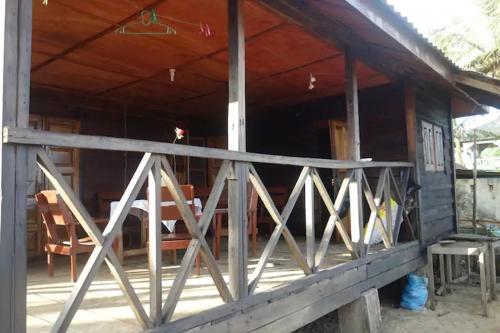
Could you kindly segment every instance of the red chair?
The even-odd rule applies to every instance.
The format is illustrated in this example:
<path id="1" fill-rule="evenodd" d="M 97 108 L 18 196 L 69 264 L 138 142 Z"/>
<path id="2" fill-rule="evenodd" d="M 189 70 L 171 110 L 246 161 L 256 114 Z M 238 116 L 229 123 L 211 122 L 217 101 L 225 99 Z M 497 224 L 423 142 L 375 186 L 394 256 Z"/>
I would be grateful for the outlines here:
<path id="1" fill-rule="evenodd" d="M 187 249 L 192 238 L 187 229 L 183 221 L 183 219 L 176 205 L 170 206 L 161 206 L 161 220 L 177 220 L 174 231 L 170 233 L 162 235 L 161 247 L 162 251 L 173 251 L 174 262 L 177 262 L 176 251 L 182 249 Z M 190 201 L 189 205 L 194 215 L 195 215 L 194 195 L 194 189 L 192 185 L 181 185 L 180 187 L 187 201 Z M 168 201 L 175 201 L 167 187 L 161 187 L 161 199 L 163 202 Z M 201 259 L 200 254 L 197 255 L 195 264 L 196 270 L 196 274 L 199 275 L 201 266 Z M 148 218 L 146 217 L 143 221 L 145 229 L 147 229 L 148 223 Z"/>
<path id="2" fill-rule="evenodd" d="M 42 217 L 47 233 L 47 240 L 45 246 L 45 250 L 47 254 L 48 273 L 51 278 L 53 276 L 54 260 L 53 254 L 70 256 L 70 262 L 71 282 L 77 281 L 77 254 L 84 253 L 89 253 L 94 249 L 94 244 L 89 237 L 77 238 L 76 228 L 79 224 L 74 219 L 69 209 L 59 195 L 56 190 L 46 190 L 35 195 L 38 210 Z M 94 223 L 107 223 L 109 219 L 95 219 Z M 61 237 L 61 228 L 65 231 L 63 237 Z"/>

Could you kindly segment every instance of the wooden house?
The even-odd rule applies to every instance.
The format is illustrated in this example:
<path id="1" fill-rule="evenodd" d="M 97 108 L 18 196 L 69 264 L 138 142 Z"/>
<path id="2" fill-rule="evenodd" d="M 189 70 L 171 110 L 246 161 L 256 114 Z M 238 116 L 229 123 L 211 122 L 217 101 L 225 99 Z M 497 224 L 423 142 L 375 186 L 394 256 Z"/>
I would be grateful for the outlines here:
<path id="1" fill-rule="evenodd" d="M 2 121 L 0 239 L 0 332 L 23 332 L 30 329 L 30 298 L 26 294 L 29 268 L 43 255 L 47 236 L 32 196 L 43 189 L 54 188 L 95 246 L 75 284 L 70 284 L 57 310 L 58 315 L 46 320 L 55 332 L 67 331 L 100 267 L 107 265 L 123 293 L 120 299 L 139 329 L 155 332 L 243 332 L 290 332 L 358 298 L 365 290 L 384 286 L 425 265 L 425 246 L 452 233 L 456 227 L 452 118 L 483 113 L 482 105 L 500 105 L 498 82 L 459 69 L 383 0 L 366 1 L 352 0 L 122 0 L 118 1 L 6 0 L 1 5 Z M 138 290 L 121 256 L 111 250 L 135 199 L 149 197 L 149 242 L 141 260 L 147 268 L 147 292 Z M 192 238 L 179 266 L 169 268 L 169 284 L 162 280 L 160 186 L 167 186 Z M 200 312 L 175 315 L 189 308 L 180 301 L 198 252 L 206 268 L 203 273 L 221 301 L 214 306 L 199 298 Z M 207 242 L 209 226 L 221 196 L 227 197 L 228 233 L 227 266 L 216 260 Z M 247 235 L 247 189 L 251 185 L 259 195 L 261 215 L 272 221 L 267 234 L 259 227 L 260 246 L 257 257 L 249 258 Z M 258 287 L 270 266 L 280 273 L 274 250 L 282 244 L 295 271 L 268 288 Z M 198 222 L 193 215 L 178 184 L 193 184 L 195 190 L 208 187 L 210 193 Z M 105 192 L 120 192 L 116 211 L 102 232 L 91 219 L 102 211 L 98 198 Z M 271 192 L 272 187 L 288 188 L 286 199 L 280 207 Z M 176 142 L 175 127 L 186 129 L 185 137 Z M 422 185 L 420 190 L 407 196 L 410 182 Z M 374 232 L 382 238 L 382 244 L 371 245 Z M 117 323 L 104 320 L 102 330 Z M 379 215 L 382 209 L 386 214 L 385 225 Z M 88 329 L 99 319 L 88 320 Z M 407 211 L 406 202 L 417 208 Z"/>

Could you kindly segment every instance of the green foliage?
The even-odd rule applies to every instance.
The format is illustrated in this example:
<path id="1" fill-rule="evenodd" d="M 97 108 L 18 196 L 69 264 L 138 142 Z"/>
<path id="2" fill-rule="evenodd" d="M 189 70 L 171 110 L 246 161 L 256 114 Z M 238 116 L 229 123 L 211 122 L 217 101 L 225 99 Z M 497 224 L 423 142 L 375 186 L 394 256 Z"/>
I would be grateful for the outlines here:
<path id="1" fill-rule="evenodd" d="M 475 0 L 482 12 L 484 21 L 476 23 L 486 25 L 489 36 L 485 36 L 477 30 L 477 26 L 468 26 L 458 19 L 455 19 L 451 25 L 435 30 L 431 35 L 435 44 L 442 49 L 444 53 L 460 66 L 466 69 L 477 71 L 496 78 L 500 77 L 500 0 Z"/>

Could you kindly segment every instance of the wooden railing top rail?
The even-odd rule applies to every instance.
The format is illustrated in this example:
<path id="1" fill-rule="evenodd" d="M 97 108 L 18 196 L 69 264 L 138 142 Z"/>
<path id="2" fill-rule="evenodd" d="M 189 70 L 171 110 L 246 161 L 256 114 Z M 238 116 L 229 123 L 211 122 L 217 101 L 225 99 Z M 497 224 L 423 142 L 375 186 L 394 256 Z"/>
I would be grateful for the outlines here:
<path id="1" fill-rule="evenodd" d="M 338 168 L 343 169 L 389 167 L 413 167 L 411 162 L 385 162 L 363 161 L 349 161 L 325 159 L 284 156 L 231 151 L 221 149 L 172 144 L 163 142 L 88 135 L 58 133 L 14 127 L 3 127 L 3 143 L 10 143 L 32 145 L 41 145 L 87 149 L 120 151 L 163 154 L 170 154 L 183 156 L 229 160 L 256 163 L 263 163 L 298 166 L 306 166 L 320 168 Z"/>

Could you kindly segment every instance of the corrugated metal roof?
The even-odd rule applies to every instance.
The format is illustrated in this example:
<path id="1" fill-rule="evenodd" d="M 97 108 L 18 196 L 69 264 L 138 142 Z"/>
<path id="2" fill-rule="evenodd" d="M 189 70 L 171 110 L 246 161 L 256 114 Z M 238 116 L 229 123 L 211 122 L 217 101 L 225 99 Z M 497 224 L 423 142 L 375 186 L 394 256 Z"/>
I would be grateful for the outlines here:
<path id="1" fill-rule="evenodd" d="M 398 11 L 390 4 L 385 0 L 377 0 L 381 5 L 392 13 L 400 22 L 404 26 L 411 31 L 420 39 L 425 43 L 447 62 L 457 71 L 463 70 L 457 65 L 449 58 L 445 54 L 441 49 L 434 44 L 420 32 L 408 18 Z"/>

